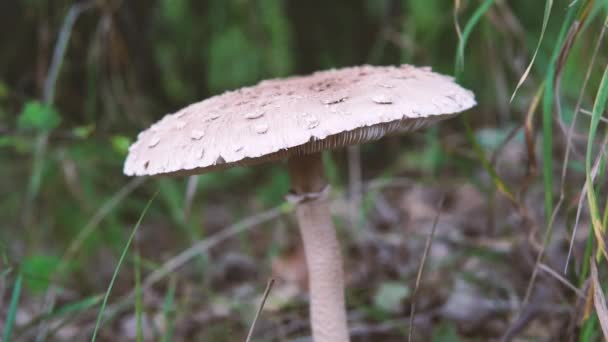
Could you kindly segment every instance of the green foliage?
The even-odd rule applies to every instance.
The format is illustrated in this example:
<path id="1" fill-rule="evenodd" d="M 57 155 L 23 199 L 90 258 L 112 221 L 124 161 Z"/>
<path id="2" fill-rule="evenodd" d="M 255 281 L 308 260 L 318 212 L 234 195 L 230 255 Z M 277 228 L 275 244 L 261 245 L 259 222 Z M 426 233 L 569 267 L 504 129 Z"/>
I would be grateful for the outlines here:
<path id="1" fill-rule="evenodd" d="M 21 266 L 21 269 L 25 277 L 24 281 L 25 285 L 29 290 L 37 293 L 41 293 L 47 290 L 50 280 L 60 264 L 60 259 L 54 256 L 46 255 L 33 255 L 24 259 Z"/>
<path id="2" fill-rule="evenodd" d="M 126 156 L 128 152 L 129 147 L 132 142 L 131 139 L 125 136 L 120 135 L 116 135 L 111 137 L 111 144 L 114 150 L 115 151 L 122 156 Z"/>
<path id="3" fill-rule="evenodd" d="M 402 2 L 406 10 L 411 21 L 408 29 L 415 33 L 416 38 L 423 44 L 433 44 L 445 27 L 450 25 L 451 17 L 450 15 L 451 7 L 448 2 L 440 0 L 412 1 L 403 0 Z"/>
<path id="4" fill-rule="evenodd" d="M 374 296 L 374 305 L 376 308 L 388 313 L 393 313 L 401 311 L 402 302 L 406 297 L 410 295 L 410 289 L 401 282 L 385 282 L 380 285 Z"/>
<path id="5" fill-rule="evenodd" d="M 91 136 L 95 129 L 95 125 L 85 125 L 83 126 L 79 126 L 72 129 L 74 136 L 81 139 L 85 139 Z"/>
<path id="6" fill-rule="evenodd" d="M 18 128 L 25 130 L 34 130 L 42 132 L 48 132 L 58 127 L 61 121 L 61 118 L 56 110 L 52 106 L 44 104 L 38 101 L 30 101 L 25 104 L 18 118 Z"/>
<path id="7" fill-rule="evenodd" d="M 162 338 L 162 342 L 170 342 L 172 339 L 173 332 L 175 321 L 174 323 L 174 318 L 176 310 L 175 305 L 175 290 L 176 284 L 175 277 L 172 277 L 169 282 L 165 295 L 162 308 L 164 323 L 166 328 L 165 333 Z"/>
<path id="8" fill-rule="evenodd" d="M 255 48 L 255 44 L 250 40 L 242 29 L 238 27 L 231 27 L 211 39 L 209 46 L 209 55 L 208 80 L 210 88 L 218 91 L 237 87 L 243 84 L 250 84 L 260 77 L 261 52 Z"/>
<path id="9" fill-rule="evenodd" d="M 284 76 L 290 72 L 293 59 L 289 50 L 289 29 L 283 15 L 280 1 L 274 0 L 260 1 L 257 6 L 236 2 L 223 8 L 231 15 L 216 20 L 210 19 L 211 29 L 213 33 L 210 38 L 208 49 L 208 85 L 214 91 L 220 91 L 254 83 L 263 77 Z M 238 13 L 243 10 L 243 6 L 260 14 L 261 25 L 240 21 L 234 21 L 228 18 L 238 17 Z M 256 32 L 263 38 L 262 42 L 257 41 Z M 222 25 L 222 30 L 217 29 L 216 25 Z"/>

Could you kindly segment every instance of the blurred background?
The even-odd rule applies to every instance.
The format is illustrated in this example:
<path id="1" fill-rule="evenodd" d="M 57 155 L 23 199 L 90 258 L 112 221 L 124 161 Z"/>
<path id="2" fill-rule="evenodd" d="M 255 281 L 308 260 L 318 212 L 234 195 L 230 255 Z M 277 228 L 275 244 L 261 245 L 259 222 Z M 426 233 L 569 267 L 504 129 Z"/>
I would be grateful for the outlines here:
<path id="1" fill-rule="evenodd" d="M 254 341 L 306 340 L 309 335 L 305 264 L 291 206 L 283 201 L 290 184 L 284 165 L 266 165 L 175 179 L 136 179 L 123 176 L 122 167 L 130 142 L 154 121 L 193 102 L 265 79 L 359 64 L 414 64 L 456 77 L 459 83 L 474 91 L 479 105 L 462 116 L 423 131 L 324 155 L 324 164 L 333 190 L 332 207 L 346 263 L 348 311 L 354 341 L 404 341 L 411 330 L 416 341 L 600 341 L 608 321 L 602 287 L 607 287 L 604 231 L 607 225 L 605 105 L 608 94 L 606 30 L 608 2 L 597 0 L 339 0 L 204 0 L 94 1 L 24 0 L 0 2 L 0 330 L 5 341 L 83 341 L 95 334 L 100 341 L 232 341 L 245 339 L 269 278 L 276 280 L 255 329 Z M 520 80 L 523 84 L 510 100 Z"/>

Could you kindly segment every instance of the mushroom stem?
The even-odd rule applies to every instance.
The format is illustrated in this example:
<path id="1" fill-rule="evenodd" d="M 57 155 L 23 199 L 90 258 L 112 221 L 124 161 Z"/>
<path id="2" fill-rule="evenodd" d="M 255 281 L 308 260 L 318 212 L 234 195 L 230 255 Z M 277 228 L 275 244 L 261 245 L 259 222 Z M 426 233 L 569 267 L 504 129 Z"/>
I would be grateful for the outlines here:
<path id="1" fill-rule="evenodd" d="M 313 340 L 317 342 L 331 341 L 336 342 L 348 341 L 349 337 L 347 325 L 344 294 L 344 286 L 343 265 L 340 248 L 332 220 L 327 196 L 318 196 L 311 198 L 306 194 L 319 194 L 327 185 L 324 175 L 320 153 L 291 157 L 288 163 L 292 186 L 295 195 L 303 199 L 297 206 L 296 213 L 304 248 L 309 275 L 310 312 Z"/>

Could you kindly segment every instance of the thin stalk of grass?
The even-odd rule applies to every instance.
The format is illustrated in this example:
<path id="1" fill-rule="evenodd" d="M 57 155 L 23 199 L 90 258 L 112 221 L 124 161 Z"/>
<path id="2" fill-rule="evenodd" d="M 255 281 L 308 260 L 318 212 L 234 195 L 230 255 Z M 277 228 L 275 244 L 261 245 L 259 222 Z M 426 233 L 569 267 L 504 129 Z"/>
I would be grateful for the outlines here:
<path id="1" fill-rule="evenodd" d="M 165 324 L 165 330 L 162 339 L 163 342 L 171 342 L 172 338 L 174 326 L 175 302 L 176 277 L 174 276 L 169 279 L 169 284 L 165 296 L 163 303 L 163 317 Z"/>
<path id="2" fill-rule="evenodd" d="M 253 336 L 254 329 L 264 307 L 266 301 L 272 288 L 275 281 L 272 277 L 267 283 L 266 287 L 259 305 L 253 320 L 247 335 L 245 342 L 250 342 Z"/>
<path id="3" fill-rule="evenodd" d="M 200 254 L 204 253 L 211 248 L 228 239 L 233 238 L 238 235 L 255 227 L 284 215 L 293 211 L 295 207 L 290 202 L 286 202 L 278 206 L 245 219 L 221 230 L 217 233 L 203 240 L 199 241 L 161 265 L 161 267 L 148 275 L 143 279 L 142 286 L 144 290 L 149 288 L 190 261 L 197 258 Z M 120 298 L 117 302 L 108 307 L 108 313 L 104 314 L 106 321 L 114 319 L 118 314 L 131 307 L 130 303 L 133 302 L 134 291 L 131 291 Z"/>
<path id="4" fill-rule="evenodd" d="M 558 60 L 569 29 L 574 21 L 575 15 L 578 9 L 578 3 L 570 7 L 560 30 L 559 37 L 552 54 L 547 70 L 545 78 L 545 93 L 543 98 L 542 115 L 542 143 L 543 165 L 543 179 L 545 199 L 545 213 L 548 215 L 553 212 L 553 161 L 552 157 L 553 137 L 553 111 L 555 100 L 555 83 Z"/>
<path id="5" fill-rule="evenodd" d="M 599 261 L 602 254 L 608 259 L 604 238 L 606 228 L 602 223 L 602 216 L 599 210 L 599 203 L 591 175 L 593 155 L 593 149 L 601 116 L 605 109 L 608 101 L 608 64 L 603 75 L 593 108 L 593 113 L 590 124 L 585 162 L 586 177 L 587 185 L 587 197 L 592 226 L 598 247 L 596 258 Z M 600 151 L 600 155 L 603 160 L 602 150 Z M 605 135 L 608 137 L 608 130 Z"/>
<path id="6" fill-rule="evenodd" d="M 547 227 L 542 242 L 542 247 L 537 256 L 534 269 L 529 281 L 523 301 L 523 305 L 527 304 L 536 280 L 540 264 L 544 255 L 544 250 L 549 243 L 552 237 L 553 227 L 552 215 L 553 211 L 553 158 L 552 154 L 553 142 L 553 106 L 555 102 L 554 95 L 557 64 L 568 32 L 575 18 L 580 2 L 571 6 L 568 10 L 560 31 L 559 37 L 557 43 L 554 48 L 545 79 L 545 90 L 543 98 L 542 113 L 542 143 L 543 165 L 543 179 L 544 191 L 545 213 L 548 218 Z"/>
<path id="7" fill-rule="evenodd" d="M 121 266 L 124 260 L 130 246 L 139 228 L 144 217 L 153 201 L 159 192 L 156 192 L 148 202 L 141 214 L 129 237 L 120 257 L 106 292 L 98 315 L 93 333 L 91 339 L 92 342 L 96 340 L 97 333 L 102 323 L 102 319 L 108 299 Z"/>
<path id="8" fill-rule="evenodd" d="M 138 248 L 136 248 L 135 256 L 134 260 L 135 276 L 135 302 L 136 324 L 136 342 L 143 342 L 143 327 L 142 323 L 143 309 L 142 293 L 141 282 L 141 267 L 140 254 Z"/>
<path id="9" fill-rule="evenodd" d="M 591 315 L 589 319 L 586 320 L 582 328 L 582 330 L 579 341 L 584 342 L 598 341 L 597 322 L 598 324 L 597 316 L 595 315 Z"/>
<path id="10" fill-rule="evenodd" d="M 59 308 L 50 314 L 43 315 L 45 319 L 49 319 L 64 316 L 71 314 L 85 311 L 93 307 L 98 304 L 103 300 L 103 296 L 99 294 L 71 303 L 67 304 Z"/>
<path id="11" fill-rule="evenodd" d="M 584 112 L 581 108 L 584 95 L 587 86 L 605 34 L 608 26 L 608 15 L 605 20 L 599 35 L 586 72 L 585 76 L 574 111 L 572 121 L 567 134 L 566 150 L 562 167 L 561 178 L 560 202 L 562 202 L 565 197 L 565 183 L 570 152 L 572 148 L 572 137 L 579 112 Z M 567 272 L 571 256 L 578 225 L 578 218 L 575 222 L 570 243 L 565 265 L 564 268 L 564 273 Z"/>
<path id="12" fill-rule="evenodd" d="M 23 279 L 21 273 L 19 273 L 16 278 L 14 284 L 12 294 L 6 321 L 5 323 L 3 337 L 3 341 L 10 342 L 11 340 L 12 331 L 14 326 L 20 295 L 22 287 L 22 281 Z"/>
<path id="13" fill-rule="evenodd" d="M 408 334 L 408 342 L 411 342 L 413 337 L 413 333 L 415 326 L 415 318 L 416 298 L 419 288 L 420 282 L 428 254 L 432 246 L 432 243 L 434 239 L 436 230 L 441 214 L 443 208 L 443 204 L 445 199 L 445 194 L 442 194 L 437 207 L 437 212 L 433 221 L 431 232 L 427 238 L 422 256 L 417 273 L 414 290 L 412 296 L 412 301 L 410 309 L 409 327 Z"/>
<path id="14" fill-rule="evenodd" d="M 27 333 L 28 329 L 38 324 L 44 320 L 56 319 L 61 318 L 74 314 L 82 313 L 86 311 L 99 304 L 103 300 L 103 295 L 97 294 L 86 298 L 72 303 L 69 303 L 63 306 L 58 308 L 52 312 L 45 312 L 39 315 L 34 317 L 28 324 L 21 329 L 23 334 Z"/>
<path id="15" fill-rule="evenodd" d="M 519 89 L 523 84 L 527 78 L 531 70 L 534 63 L 543 40 L 544 36 L 551 13 L 551 11 L 553 4 L 553 0 L 545 0 L 545 6 L 543 18 L 543 22 L 541 31 L 539 39 L 532 58 L 528 66 L 525 71 L 522 75 L 509 101 L 512 102 L 516 94 Z"/>
<path id="16" fill-rule="evenodd" d="M 464 54 L 467 42 L 469 37 L 476 26 L 482 17 L 489 9 L 493 4 L 495 0 L 485 0 L 474 12 L 462 31 L 462 35 L 457 47 L 457 51 L 455 63 L 455 73 L 456 79 L 459 79 L 464 68 Z"/>
<path id="17" fill-rule="evenodd" d="M 64 275 L 68 268 L 69 262 L 76 254 L 84 244 L 86 240 L 95 230 L 104 219 L 132 192 L 145 182 L 146 177 L 139 177 L 133 179 L 118 191 L 99 208 L 75 238 L 71 241 L 67 250 L 62 257 L 59 265 L 50 282 L 55 283 Z M 44 303 L 44 311 L 48 314 L 52 313 L 54 309 L 56 292 L 54 287 L 50 286 L 45 296 Z M 46 331 L 45 320 L 41 320 L 41 324 L 38 328 L 39 333 L 35 341 L 44 341 L 46 338 Z"/>

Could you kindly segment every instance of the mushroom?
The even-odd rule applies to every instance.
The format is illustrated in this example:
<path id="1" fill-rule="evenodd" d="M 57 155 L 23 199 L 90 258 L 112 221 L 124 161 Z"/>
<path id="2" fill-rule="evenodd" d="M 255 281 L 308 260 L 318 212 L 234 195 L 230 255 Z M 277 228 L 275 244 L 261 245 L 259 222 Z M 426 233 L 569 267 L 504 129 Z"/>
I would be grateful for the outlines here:
<path id="1" fill-rule="evenodd" d="M 322 166 L 321 151 L 377 140 L 386 135 L 412 131 L 450 117 L 475 105 L 474 94 L 453 82 L 453 78 L 432 72 L 430 68 L 417 68 L 409 65 L 393 66 L 364 66 L 318 71 L 311 75 L 263 81 L 257 85 L 228 92 L 191 105 L 173 114 L 167 115 L 138 136 L 137 141 L 130 147 L 124 168 L 124 174 L 137 176 L 190 175 L 224 169 L 238 165 L 250 165 L 286 159 L 293 189 L 288 199 L 297 204 L 296 215 L 303 242 L 309 276 L 310 308 L 312 334 L 315 341 L 349 341 L 344 296 L 343 263 L 331 216 L 328 196 L 329 190 Z"/>

